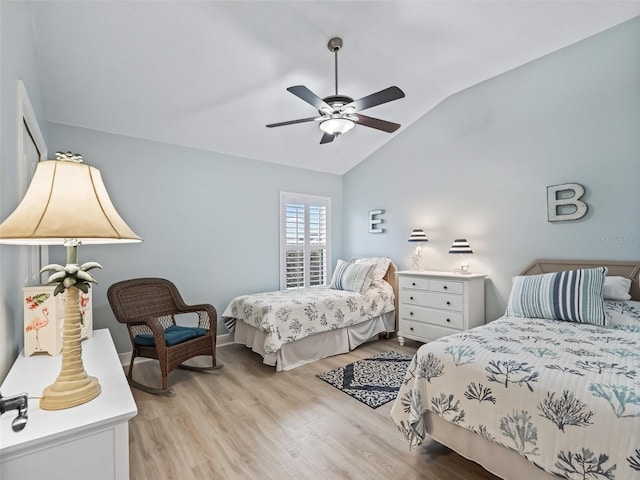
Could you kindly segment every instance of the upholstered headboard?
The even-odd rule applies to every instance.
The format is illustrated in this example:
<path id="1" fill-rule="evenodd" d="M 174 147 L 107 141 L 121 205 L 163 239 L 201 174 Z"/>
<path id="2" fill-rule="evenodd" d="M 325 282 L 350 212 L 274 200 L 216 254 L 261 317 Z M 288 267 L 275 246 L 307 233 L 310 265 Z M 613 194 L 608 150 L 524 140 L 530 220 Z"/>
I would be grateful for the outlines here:
<path id="1" fill-rule="evenodd" d="M 398 295 L 397 274 L 396 276 L 397 269 L 396 265 L 392 262 L 390 262 L 388 269 L 383 279 L 389 283 L 393 288 L 395 300 L 394 299 L 395 311 L 395 315 L 396 329 L 397 331 L 398 319 Z"/>
<path id="2" fill-rule="evenodd" d="M 393 287 L 394 292 L 397 297 L 397 274 L 396 276 L 397 269 L 396 265 L 392 262 L 390 262 L 389 266 L 385 275 L 383 278 L 386 281 Z"/>
<path id="3" fill-rule="evenodd" d="M 591 268 L 603 266 L 608 268 L 607 276 L 622 276 L 631 279 L 632 283 L 630 293 L 633 300 L 640 301 L 640 285 L 639 281 L 640 267 L 640 261 L 621 261 L 577 260 L 549 259 L 540 259 L 535 261 L 522 271 L 519 275 L 531 275 L 577 269 L 582 268 Z"/>

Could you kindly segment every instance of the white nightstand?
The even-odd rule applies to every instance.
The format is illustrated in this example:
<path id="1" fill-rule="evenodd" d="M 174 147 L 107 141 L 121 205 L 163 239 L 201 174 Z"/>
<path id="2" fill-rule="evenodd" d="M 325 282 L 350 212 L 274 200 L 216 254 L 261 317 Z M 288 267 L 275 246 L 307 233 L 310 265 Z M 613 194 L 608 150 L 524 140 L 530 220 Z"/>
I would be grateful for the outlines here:
<path id="1" fill-rule="evenodd" d="M 397 271 L 399 292 L 398 307 L 399 311 L 398 340 L 402 347 L 406 338 L 424 342 L 432 341 L 444 336 L 457 333 L 484 324 L 485 319 L 484 304 L 484 283 L 486 274 L 455 274 L 451 272 L 429 271 Z"/>
<path id="2" fill-rule="evenodd" d="M 4 479 L 125 480 L 129 480 L 129 436 L 128 421 L 137 414 L 137 408 L 108 329 L 94 330 L 92 338 L 82 341 L 82 357 L 87 373 L 98 377 L 102 391 L 95 399 L 76 407 L 55 411 L 49 411 L 39 408 L 39 401 L 32 397 L 41 395 L 42 390 L 54 380 L 61 367 L 62 356 L 36 355 L 28 357 L 20 354 L 2 384 L 1 392 L 8 396 L 25 392 L 29 394 L 28 409 L 28 423 L 22 432 L 12 432 L 11 424 L 16 415 L 16 411 L 9 411 L 0 417 L 0 478 Z"/>

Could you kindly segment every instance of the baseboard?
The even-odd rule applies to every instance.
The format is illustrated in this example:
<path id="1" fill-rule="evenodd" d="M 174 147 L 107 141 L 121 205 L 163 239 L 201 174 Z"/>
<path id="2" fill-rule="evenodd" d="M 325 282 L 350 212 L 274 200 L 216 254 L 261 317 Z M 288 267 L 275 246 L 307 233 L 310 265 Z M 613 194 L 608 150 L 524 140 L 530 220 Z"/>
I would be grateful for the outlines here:
<path id="1" fill-rule="evenodd" d="M 221 347 L 234 344 L 235 343 L 234 339 L 232 335 L 227 333 L 227 334 L 218 335 L 216 342 L 217 347 Z M 127 352 L 118 354 L 120 362 L 123 367 L 128 367 L 130 360 L 132 351 Z M 152 361 L 152 359 L 142 358 L 138 357 L 137 362 Z"/>
<path id="2" fill-rule="evenodd" d="M 233 344 L 235 344 L 235 342 L 234 338 L 231 334 L 227 333 L 227 334 L 218 335 L 217 338 L 216 343 L 217 341 L 217 347 L 225 346 Z"/>

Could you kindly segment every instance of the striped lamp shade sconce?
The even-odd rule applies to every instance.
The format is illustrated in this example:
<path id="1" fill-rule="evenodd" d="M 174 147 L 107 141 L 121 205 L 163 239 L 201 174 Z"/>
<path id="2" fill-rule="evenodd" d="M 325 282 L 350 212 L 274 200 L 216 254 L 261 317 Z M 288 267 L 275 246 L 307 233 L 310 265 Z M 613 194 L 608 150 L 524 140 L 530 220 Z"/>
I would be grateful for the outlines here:
<path id="1" fill-rule="evenodd" d="M 469 262 L 465 255 L 474 254 L 469 244 L 466 239 L 456 239 L 452 244 L 449 250 L 448 254 L 461 254 L 462 260 L 460 266 L 458 270 L 453 273 L 466 274 L 472 273 L 469 270 Z"/>
<path id="2" fill-rule="evenodd" d="M 417 242 L 414 253 L 412 256 L 412 270 L 417 270 L 419 271 L 423 270 L 422 257 L 422 249 L 421 242 L 428 242 L 425 232 L 421 229 L 413 229 L 408 240 L 410 242 Z"/>

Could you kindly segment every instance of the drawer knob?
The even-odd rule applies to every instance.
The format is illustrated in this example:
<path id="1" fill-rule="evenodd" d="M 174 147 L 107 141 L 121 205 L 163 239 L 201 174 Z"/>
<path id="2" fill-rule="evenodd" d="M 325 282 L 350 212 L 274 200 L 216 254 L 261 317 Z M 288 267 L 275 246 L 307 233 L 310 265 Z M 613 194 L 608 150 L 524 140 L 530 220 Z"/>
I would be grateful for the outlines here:
<path id="1" fill-rule="evenodd" d="M 416 283 L 414 282 L 412 282 L 412 286 L 416 286 Z"/>
<path id="2" fill-rule="evenodd" d="M 449 322 L 452 321 L 448 318 L 447 317 L 446 322 Z"/>
<path id="3" fill-rule="evenodd" d="M 444 287 L 443 285 L 443 289 L 446 290 L 449 288 L 445 285 Z"/>
<path id="4" fill-rule="evenodd" d="M 415 314 L 413 312 L 409 312 L 409 315 L 412 316 Z"/>
<path id="5" fill-rule="evenodd" d="M 449 301 L 446 302 L 447 305 L 451 305 L 451 302 Z"/>
<path id="6" fill-rule="evenodd" d="M 410 331 L 413 331 L 415 329 L 412 327 L 410 327 Z"/>
<path id="7" fill-rule="evenodd" d="M 413 298 L 411 295 L 410 300 L 414 300 L 414 296 Z"/>

